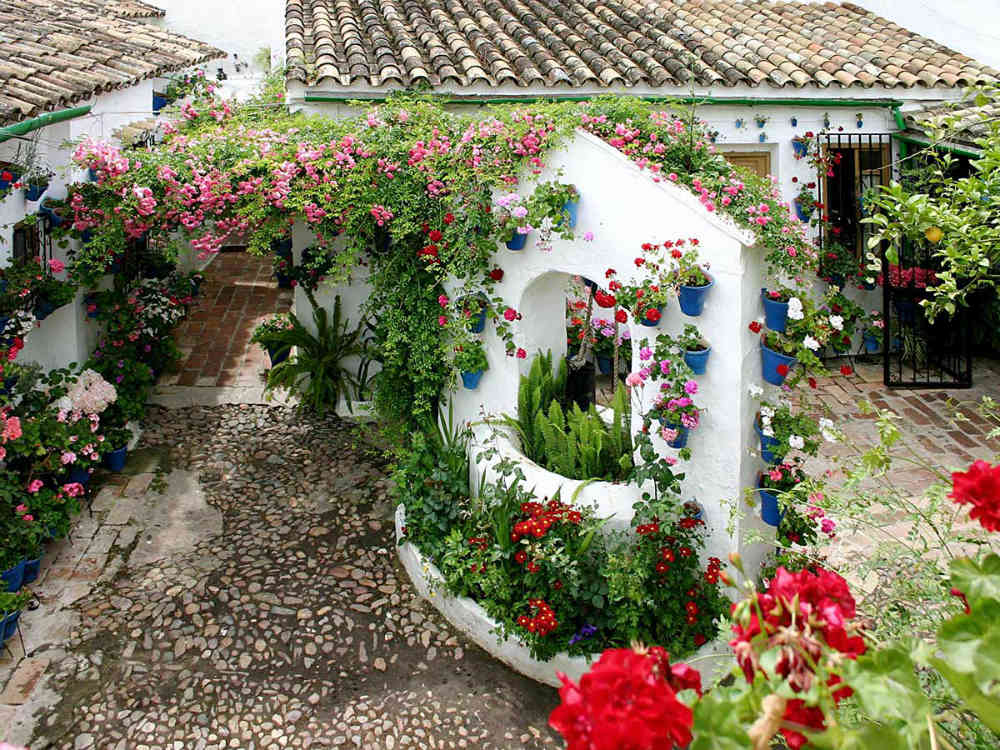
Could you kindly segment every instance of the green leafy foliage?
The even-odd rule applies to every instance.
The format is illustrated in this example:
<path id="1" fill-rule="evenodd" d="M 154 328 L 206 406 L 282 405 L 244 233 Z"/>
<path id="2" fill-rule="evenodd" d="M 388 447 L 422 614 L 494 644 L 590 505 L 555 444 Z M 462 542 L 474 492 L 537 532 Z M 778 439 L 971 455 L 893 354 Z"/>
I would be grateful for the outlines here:
<path id="1" fill-rule="evenodd" d="M 366 326 L 362 323 L 352 329 L 348 319 L 342 317 L 340 296 L 336 297 L 331 319 L 326 309 L 317 305 L 310 293 L 309 297 L 316 329 L 315 335 L 300 322 L 294 314 L 289 315 L 290 329 L 275 330 L 269 339 L 277 350 L 285 351 L 295 348 L 293 356 L 269 370 L 267 381 L 267 390 L 284 389 L 299 397 L 301 408 L 322 415 L 335 409 L 342 398 L 349 402 L 356 390 L 358 383 L 346 360 L 350 357 L 360 357 L 363 351 L 361 341 Z"/>

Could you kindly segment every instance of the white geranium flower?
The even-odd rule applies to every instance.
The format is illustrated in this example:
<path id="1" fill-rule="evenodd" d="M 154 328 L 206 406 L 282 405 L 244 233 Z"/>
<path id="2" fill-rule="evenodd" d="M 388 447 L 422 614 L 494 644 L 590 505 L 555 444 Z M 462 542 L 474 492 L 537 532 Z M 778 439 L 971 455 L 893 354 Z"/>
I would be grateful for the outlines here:
<path id="1" fill-rule="evenodd" d="M 772 427 L 768 425 L 763 426 L 761 431 L 764 436 L 769 437 L 774 437 L 774 431 Z"/>
<path id="2" fill-rule="evenodd" d="M 804 346 L 812 351 L 817 351 L 820 347 L 820 343 L 814 338 L 810 335 L 807 335 L 802 342 Z"/>
<path id="3" fill-rule="evenodd" d="M 749 384 L 748 391 L 751 398 L 757 398 L 763 395 L 764 389 L 754 384 Z"/>
<path id="4" fill-rule="evenodd" d="M 835 330 L 842 331 L 843 329 L 843 324 L 844 320 L 842 316 L 837 315 L 833 315 L 829 317 L 829 321 L 831 325 Z"/>
<path id="5" fill-rule="evenodd" d="M 791 435 L 788 440 L 788 443 L 791 448 L 798 450 L 804 448 L 804 440 L 802 436 L 796 435 Z"/>
<path id="6" fill-rule="evenodd" d="M 774 408 L 769 406 L 761 406 L 760 411 L 762 418 L 766 418 L 768 422 L 775 412 Z"/>
<path id="7" fill-rule="evenodd" d="M 804 316 L 802 301 L 796 297 L 789 298 L 788 307 L 788 318 L 794 320 L 801 320 Z"/>

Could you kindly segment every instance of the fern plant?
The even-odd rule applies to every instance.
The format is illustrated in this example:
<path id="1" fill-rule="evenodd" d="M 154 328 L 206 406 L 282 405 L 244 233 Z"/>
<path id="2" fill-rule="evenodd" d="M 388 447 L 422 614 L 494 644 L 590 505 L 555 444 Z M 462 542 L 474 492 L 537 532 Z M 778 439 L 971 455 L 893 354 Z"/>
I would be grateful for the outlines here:
<path id="1" fill-rule="evenodd" d="M 555 372 L 553 372 L 552 353 L 548 353 L 536 355 L 527 376 L 521 376 L 518 395 L 518 419 L 506 422 L 517 429 L 525 455 L 535 461 L 539 461 L 544 450 L 544 442 L 541 434 L 536 428 L 536 418 L 538 414 L 546 412 L 553 401 L 564 404 L 568 367 L 565 359 L 561 360 Z"/>
<path id="2" fill-rule="evenodd" d="M 350 407 L 351 395 L 358 392 L 359 385 L 356 375 L 345 367 L 345 360 L 350 357 L 361 357 L 364 352 L 363 334 L 364 324 L 351 328 L 349 321 L 341 316 L 341 298 L 337 295 L 331 320 L 326 309 L 317 304 L 312 294 L 307 291 L 316 328 L 316 335 L 311 333 L 294 314 L 289 314 L 290 328 L 273 334 L 275 343 L 279 349 L 295 348 L 297 354 L 269 370 L 266 387 L 269 391 L 282 388 L 299 397 L 301 408 L 322 415 L 335 409 L 342 396 Z"/>

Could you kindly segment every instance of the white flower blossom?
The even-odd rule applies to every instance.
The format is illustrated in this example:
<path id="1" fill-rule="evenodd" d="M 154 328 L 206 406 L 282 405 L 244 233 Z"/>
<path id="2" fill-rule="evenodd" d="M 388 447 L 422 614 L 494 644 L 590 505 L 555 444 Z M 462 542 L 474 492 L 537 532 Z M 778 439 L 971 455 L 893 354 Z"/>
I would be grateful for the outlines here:
<path id="1" fill-rule="evenodd" d="M 764 436 L 769 437 L 774 437 L 774 432 L 773 428 L 769 426 L 763 426 L 761 431 Z"/>
<path id="2" fill-rule="evenodd" d="M 814 338 L 810 335 L 807 335 L 802 342 L 804 346 L 812 351 L 817 351 L 820 347 L 820 343 Z"/>
<path id="3" fill-rule="evenodd" d="M 844 320 L 842 316 L 837 315 L 833 315 L 829 317 L 829 321 L 831 325 L 835 330 L 842 331 L 843 327 Z"/>
<path id="4" fill-rule="evenodd" d="M 751 398 L 757 398 L 764 394 L 763 388 L 754 384 L 749 384 L 748 391 Z"/>
<path id="5" fill-rule="evenodd" d="M 820 430 L 823 437 L 827 442 L 836 442 L 838 438 L 837 434 L 834 430 L 833 421 L 827 418 L 820 418 L 819 425 Z"/>
<path id="6" fill-rule="evenodd" d="M 766 418 L 768 422 L 775 412 L 774 408 L 769 406 L 761 406 L 760 411 L 762 418 Z"/>
<path id="7" fill-rule="evenodd" d="M 788 440 L 788 443 L 791 448 L 798 450 L 804 448 L 804 440 L 802 436 L 796 435 L 791 435 Z"/>
<path id="8" fill-rule="evenodd" d="M 804 316 L 802 301 L 796 297 L 790 297 L 788 304 L 788 318 L 794 320 L 801 320 Z"/>

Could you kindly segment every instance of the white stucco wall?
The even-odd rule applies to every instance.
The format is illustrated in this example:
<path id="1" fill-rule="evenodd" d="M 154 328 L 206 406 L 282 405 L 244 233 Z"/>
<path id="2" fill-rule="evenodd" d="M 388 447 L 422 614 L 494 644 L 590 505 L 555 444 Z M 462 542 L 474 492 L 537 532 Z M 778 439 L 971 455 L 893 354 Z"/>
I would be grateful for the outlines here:
<path id="1" fill-rule="evenodd" d="M 77 168 L 71 159 L 73 143 L 86 136 L 104 140 L 114 140 L 114 133 L 125 125 L 151 117 L 153 81 L 143 81 L 133 86 L 99 95 L 90 102 L 92 108 L 89 114 L 42 128 L 19 139 L 15 138 L 0 144 L 0 161 L 13 158 L 19 142 L 34 138 L 38 145 L 38 161 L 55 173 L 43 198 L 62 199 L 66 197 L 68 184 L 86 179 L 86 171 Z M 82 363 L 94 348 L 99 332 L 96 322 L 86 318 L 82 300 L 85 291 L 81 290 L 74 302 L 60 308 L 38 324 L 28 338 L 19 360 L 37 362 L 47 369 L 62 368 L 73 362 Z M 0 206 L 0 266 L 7 266 L 11 260 L 13 227 L 26 216 L 37 212 L 40 203 L 27 201 L 23 189 L 9 192 Z M 68 238 L 63 246 L 54 243 L 52 257 L 66 262 L 70 250 L 79 244 Z"/>

